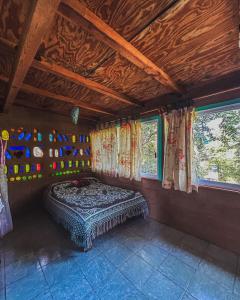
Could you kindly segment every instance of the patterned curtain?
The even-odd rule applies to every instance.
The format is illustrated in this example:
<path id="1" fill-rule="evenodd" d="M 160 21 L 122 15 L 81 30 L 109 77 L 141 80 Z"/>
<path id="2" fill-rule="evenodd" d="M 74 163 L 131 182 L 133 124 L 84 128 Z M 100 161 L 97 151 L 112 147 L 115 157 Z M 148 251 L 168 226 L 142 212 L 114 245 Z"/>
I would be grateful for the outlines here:
<path id="1" fill-rule="evenodd" d="M 6 176 L 4 172 L 5 164 L 5 154 L 7 143 L 7 142 L 2 140 L 2 138 L 0 138 L 1 149 L 0 150 L 1 151 L 0 156 L 1 156 L 0 163 L 0 237 L 2 237 L 6 234 L 13 229 L 12 219 L 8 200 L 8 189 L 7 180 Z"/>
<path id="2" fill-rule="evenodd" d="M 130 123 L 126 123 L 121 125 L 119 131 L 119 145 L 118 164 L 119 162 L 118 170 L 118 174 L 121 178 L 122 177 L 130 178 L 131 174 L 131 128 Z"/>
<path id="3" fill-rule="evenodd" d="M 141 124 L 139 120 L 134 120 L 120 126 L 119 133 L 119 151 L 118 160 L 119 164 L 118 173 L 120 177 L 124 177 L 137 180 L 140 180 L 141 149 Z"/>
<path id="4" fill-rule="evenodd" d="M 194 171 L 192 166 L 193 146 L 193 127 L 192 129 L 193 121 L 194 109 L 190 107 L 177 110 L 174 110 L 169 113 L 164 115 L 165 144 L 164 149 L 163 183 L 163 187 L 167 189 L 171 189 L 172 187 L 176 190 L 184 191 L 188 193 L 192 193 L 192 190 L 197 190 L 197 186 L 195 183 L 195 178 Z"/>
<path id="5" fill-rule="evenodd" d="M 112 176 L 117 176 L 117 131 L 116 127 L 112 127 L 105 129 L 91 132 L 90 135 L 91 140 L 92 158 L 92 170 L 96 172 L 100 172 Z"/>

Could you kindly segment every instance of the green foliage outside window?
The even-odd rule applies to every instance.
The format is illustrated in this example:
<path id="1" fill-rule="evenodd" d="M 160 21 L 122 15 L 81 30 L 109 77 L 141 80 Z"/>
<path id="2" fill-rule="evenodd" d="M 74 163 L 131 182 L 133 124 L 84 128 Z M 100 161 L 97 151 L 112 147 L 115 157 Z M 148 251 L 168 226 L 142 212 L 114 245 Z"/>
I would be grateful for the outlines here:
<path id="1" fill-rule="evenodd" d="M 141 172 L 143 175 L 146 174 L 152 176 L 157 176 L 157 140 L 158 122 L 157 120 L 153 120 L 151 121 L 147 121 L 142 123 L 142 149 L 141 168 Z"/>
<path id="2" fill-rule="evenodd" d="M 227 110 L 227 107 L 225 111 L 207 112 L 203 111 L 197 114 L 194 127 L 194 162 L 198 177 L 203 179 L 227 183 L 240 184 L 240 109 Z"/>

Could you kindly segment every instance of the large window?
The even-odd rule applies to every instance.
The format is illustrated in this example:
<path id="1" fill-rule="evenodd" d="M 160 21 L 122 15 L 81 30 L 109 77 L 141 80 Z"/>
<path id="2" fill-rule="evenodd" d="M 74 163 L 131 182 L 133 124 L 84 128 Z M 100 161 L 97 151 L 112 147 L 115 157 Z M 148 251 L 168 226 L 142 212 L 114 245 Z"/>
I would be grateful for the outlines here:
<path id="1" fill-rule="evenodd" d="M 141 125 L 142 131 L 142 144 L 141 142 L 142 147 L 141 168 L 141 173 L 142 177 L 146 177 L 159 178 L 159 155 L 161 155 L 159 147 L 159 122 L 160 122 L 159 118 L 154 118 L 156 119 L 153 119 L 142 121 Z"/>
<path id="2" fill-rule="evenodd" d="M 194 161 L 197 174 L 200 179 L 200 183 L 230 187 L 239 188 L 240 180 L 240 107 L 239 103 L 234 105 L 200 111 L 197 114 L 194 127 Z"/>

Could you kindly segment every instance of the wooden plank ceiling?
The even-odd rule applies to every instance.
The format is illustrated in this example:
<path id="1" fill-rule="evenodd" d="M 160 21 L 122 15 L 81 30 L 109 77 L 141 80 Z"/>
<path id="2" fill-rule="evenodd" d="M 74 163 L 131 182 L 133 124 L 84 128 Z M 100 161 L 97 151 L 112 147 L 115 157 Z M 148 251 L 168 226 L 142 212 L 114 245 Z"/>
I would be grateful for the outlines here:
<path id="1" fill-rule="evenodd" d="M 11 110 L 12 105 L 28 107 L 68 115 L 73 106 L 80 106 L 82 118 L 96 121 L 106 116 L 118 117 L 120 111 L 133 111 L 137 109 L 145 110 L 153 99 L 173 97 L 187 97 L 200 86 L 205 86 L 220 78 L 234 74 L 240 70 L 240 51 L 238 47 L 239 27 L 238 0 L 78 0 L 1 0 L 0 5 L 0 101 L 3 111 Z"/>

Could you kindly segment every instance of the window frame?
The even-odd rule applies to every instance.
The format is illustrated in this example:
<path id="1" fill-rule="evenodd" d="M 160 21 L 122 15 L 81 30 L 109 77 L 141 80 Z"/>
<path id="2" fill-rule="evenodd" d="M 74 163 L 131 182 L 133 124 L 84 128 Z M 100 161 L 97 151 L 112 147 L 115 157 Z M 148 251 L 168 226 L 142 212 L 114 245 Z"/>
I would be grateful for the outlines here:
<path id="1" fill-rule="evenodd" d="M 141 171 L 141 178 L 151 179 L 156 180 L 162 181 L 162 164 L 163 144 L 163 124 L 162 117 L 159 115 L 154 115 L 154 116 L 142 118 L 140 120 L 142 125 L 142 123 L 145 123 L 155 121 L 157 121 L 157 148 L 156 152 L 157 156 L 157 175 L 151 175 L 146 173 L 142 173 Z"/>
<path id="2" fill-rule="evenodd" d="M 216 103 L 203 106 L 200 106 L 196 108 L 196 112 L 199 113 L 215 112 L 231 110 L 235 109 L 234 106 L 236 106 L 238 110 L 239 108 L 240 110 L 240 98 L 230 100 Z M 198 181 L 199 186 L 205 187 L 218 188 L 222 189 L 227 190 L 237 191 L 240 192 L 240 184 L 227 183 L 223 182 L 207 180 L 208 179 L 199 178 Z"/>

